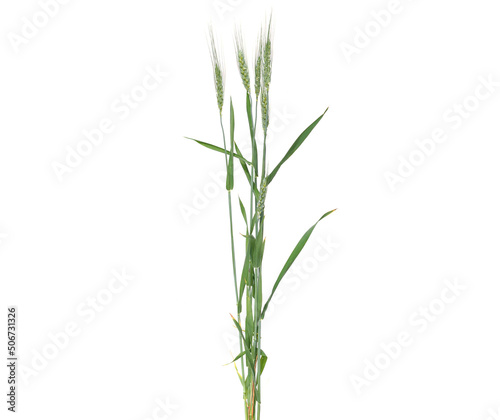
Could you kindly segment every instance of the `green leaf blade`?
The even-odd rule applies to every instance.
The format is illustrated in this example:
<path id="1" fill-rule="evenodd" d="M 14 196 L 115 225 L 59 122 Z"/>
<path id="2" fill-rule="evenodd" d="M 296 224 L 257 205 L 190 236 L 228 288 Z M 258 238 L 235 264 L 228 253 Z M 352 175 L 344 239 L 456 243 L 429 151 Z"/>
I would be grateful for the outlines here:
<path id="1" fill-rule="evenodd" d="M 240 325 L 237 320 L 233 317 L 231 316 L 236 327 L 243 341 L 245 349 L 245 355 L 247 359 L 247 363 L 248 365 L 251 369 L 253 374 L 255 375 L 255 372 L 253 359 L 249 348 L 246 342 L 245 337 Z"/>
<path id="2" fill-rule="evenodd" d="M 185 137 L 185 138 L 193 141 L 211 150 L 212 150 L 225 154 L 230 155 L 230 151 L 228 151 L 225 149 L 206 142 L 189 137 Z M 246 159 L 237 151 L 237 153 L 234 153 L 234 157 L 238 158 L 243 165 L 243 163 L 248 165 L 252 165 L 251 162 L 250 162 Z"/>
<path id="3" fill-rule="evenodd" d="M 335 211 L 335 209 L 326 213 L 318 219 L 318 220 L 301 238 L 295 247 L 287 260 L 278 277 L 273 287 L 271 294 L 265 304 L 262 314 L 261 319 L 263 319 L 273 296 L 281 281 L 287 272 L 306 244 L 312 233 L 319 222 L 326 217 Z"/>
<path id="4" fill-rule="evenodd" d="M 246 98 L 246 108 L 249 127 L 250 131 L 252 146 L 252 164 L 255 170 L 255 176 L 258 177 L 258 154 L 257 147 L 255 139 L 255 134 L 252 107 L 250 94 L 247 93 Z"/>
<path id="5" fill-rule="evenodd" d="M 322 115 L 315 120 L 312 124 L 303 131 L 295 141 L 282 159 L 274 169 L 268 177 L 267 182 L 269 185 L 281 167 L 295 152 L 299 148 L 316 126 L 321 120 L 328 110 L 328 107 Z"/>
<path id="6" fill-rule="evenodd" d="M 239 198 L 240 209 L 244 220 L 247 228 L 248 230 L 248 221 L 245 207 L 241 199 L 241 198 L 237 197 Z"/>
<path id="7" fill-rule="evenodd" d="M 232 361 L 224 365 L 225 366 L 229 365 L 235 362 L 241 358 L 241 357 L 245 355 L 245 351 L 243 351 L 237 355 Z"/>

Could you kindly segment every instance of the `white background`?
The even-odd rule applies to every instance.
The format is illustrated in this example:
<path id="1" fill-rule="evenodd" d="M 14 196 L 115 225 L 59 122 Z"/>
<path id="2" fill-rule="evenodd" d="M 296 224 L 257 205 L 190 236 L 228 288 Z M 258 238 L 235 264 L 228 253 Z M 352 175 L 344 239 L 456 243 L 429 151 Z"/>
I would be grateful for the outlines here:
<path id="1" fill-rule="evenodd" d="M 283 167 L 269 188 L 266 211 L 267 240 L 264 273 L 268 291 L 296 241 L 327 209 L 339 208 L 318 226 L 291 275 L 283 282 L 280 297 L 264 324 L 263 346 L 269 357 L 263 384 L 262 419 L 497 419 L 500 404 L 498 319 L 500 228 L 499 217 L 500 87 L 480 88 L 481 78 L 500 82 L 500 8 L 497 1 L 402 0 L 383 29 L 371 14 L 388 8 L 388 1 L 174 1 L 70 0 L 57 11 L 31 38 L 18 45 L 13 40 L 42 8 L 35 0 L 19 0 L 1 3 L 0 130 L 0 256 L 1 302 L 5 329 L 7 304 L 19 306 L 19 350 L 24 373 L 19 372 L 18 418 L 142 420 L 147 418 L 196 419 L 243 419 L 241 392 L 233 367 L 228 365 L 234 333 L 229 315 L 234 309 L 225 190 L 210 176 L 224 170 L 223 157 L 183 138 L 190 136 L 222 144 L 205 31 L 210 20 L 225 45 L 227 84 L 226 106 L 233 95 L 239 143 L 248 143 L 243 91 L 234 61 L 232 34 L 234 23 L 241 23 L 250 55 L 259 26 L 272 8 L 275 20 L 275 49 L 271 97 L 273 134 L 268 147 L 271 169 L 300 132 L 329 106 L 330 110 L 299 151 Z M 103 118 L 112 119 L 114 130 L 60 180 L 54 170 L 54 162 L 64 164 L 69 147 L 75 149 L 84 139 L 83 131 L 96 129 Z M 406 159 L 439 127 L 448 137 L 392 190 L 386 178 L 388 171 L 398 175 L 399 156 Z M 169 73 L 126 118 L 111 109 L 112 104 L 141 84 L 149 68 Z M 352 382 L 353 375 L 363 378 L 366 362 L 387 361 L 381 346 L 396 340 L 405 330 L 413 341 L 358 393 Z M 134 277 L 110 302 L 89 313 L 88 298 L 112 296 L 106 290 L 114 269 Z M 420 307 L 431 305 L 439 313 L 423 332 L 414 325 Z M 449 304 L 436 301 L 452 279 L 467 287 Z M 469 118 L 447 120 L 464 102 L 471 111 Z M 80 333 L 64 341 L 61 332 L 74 322 Z M 237 176 L 236 193 L 247 199 L 246 179 Z M 158 398 L 177 406 L 171 413 L 158 412 Z M 359 49 L 348 58 L 343 52 L 347 43 Z M 62 339 L 54 356 L 51 334 Z M 372 36 L 360 47 L 366 24 Z M 2 369 L 2 396 L 6 390 L 6 370 Z M 40 357 L 45 351 L 53 358 L 44 364 Z M 244 228 L 236 211 L 238 233 Z M 237 238 L 240 264 L 242 239 Z"/>

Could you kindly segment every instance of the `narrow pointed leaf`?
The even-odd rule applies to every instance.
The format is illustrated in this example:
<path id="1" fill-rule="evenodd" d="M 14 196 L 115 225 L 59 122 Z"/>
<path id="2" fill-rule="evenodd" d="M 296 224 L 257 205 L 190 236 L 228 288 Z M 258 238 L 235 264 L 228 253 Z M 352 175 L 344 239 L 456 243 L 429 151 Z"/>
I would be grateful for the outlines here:
<path id="1" fill-rule="evenodd" d="M 260 320 L 259 314 L 260 315 L 261 314 L 262 306 L 262 278 L 257 282 L 256 293 L 255 300 L 256 298 L 256 312 L 257 310 L 256 322 L 257 324 Z M 263 245 L 265 246 L 265 239 Z"/>
<path id="2" fill-rule="evenodd" d="M 228 156 L 231 152 L 223 148 L 216 146 L 212 144 L 201 141 L 193 138 L 187 137 L 184 138 L 194 141 L 199 144 L 207 148 L 218 152 L 227 154 Z M 240 160 L 240 162 L 250 165 L 252 163 L 245 159 L 242 155 L 238 153 L 234 153 L 234 157 L 235 157 Z"/>
<path id="3" fill-rule="evenodd" d="M 242 311 L 242 299 L 245 288 L 250 282 L 249 277 L 250 273 L 250 262 L 249 257 L 247 254 L 245 261 L 242 271 L 240 283 L 240 287 L 239 291 L 238 302 L 237 306 L 239 315 Z"/>
<path id="4" fill-rule="evenodd" d="M 238 314 L 241 314 L 242 310 L 242 299 L 245 288 L 246 282 L 246 277 L 243 277 L 243 274 L 240 281 L 240 288 L 239 293 L 237 306 Z M 245 267 L 242 269 L 245 270 Z"/>
<path id="5" fill-rule="evenodd" d="M 231 364 L 235 362 L 241 358 L 245 353 L 245 351 L 242 351 L 242 352 L 237 355 L 239 356 L 237 356 L 230 362 L 222 366 L 226 366 Z"/>
<path id="6" fill-rule="evenodd" d="M 260 403 L 261 403 L 260 394 L 260 376 L 261 376 L 265 366 L 267 362 L 267 356 L 262 355 L 260 359 L 260 369 L 258 369 L 259 375 L 259 385 L 256 390 L 256 400 Z"/>
<path id="7" fill-rule="evenodd" d="M 247 93 L 246 98 L 246 108 L 251 138 L 252 146 L 252 163 L 255 170 L 255 176 L 258 177 L 258 156 L 257 147 L 255 139 L 255 134 L 253 116 L 250 94 Z"/>
<path id="8" fill-rule="evenodd" d="M 250 164 L 251 163 L 245 160 L 245 162 L 240 159 L 240 161 L 241 165 L 250 186 L 252 184 L 251 177 L 249 170 L 247 166 L 246 162 Z M 254 187 L 253 190 L 257 200 L 258 200 L 259 196 L 259 192 L 257 187 L 254 183 Z M 235 149 L 237 153 L 237 154 L 242 155 L 242 154 L 238 147 L 236 141 L 235 143 Z"/>
<path id="9" fill-rule="evenodd" d="M 263 352 L 260 361 L 260 373 L 261 375 L 263 371 L 267 362 L 268 358 Z"/>
<path id="10" fill-rule="evenodd" d="M 250 172 L 247 165 L 252 165 L 252 163 L 243 157 L 242 153 L 238 147 L 236 142 L 234 143 L 235 149 L 234 157 L 239 160 L 246 177 L 251 186 L 251 177 Z M 207 148 L 221 153 L 230 154 L 230 152 L 223 148 L 189 137 L 184 138 L 194 141 L 203 146 Z M 258 201 L 259 194 L 258 189 L 256 185 L 254 185 L 254 193 Z"/>
<path id="11" fill-rule="evenodd" d="M 248 240 L 248 257 L 250 260 L 252 267 L 254 267 L 252 259 L 253 259 L 255 244 L 256 244 L 256 240 L 254 236 L 253 235 L 249 235 Z"/>
<path id="12" fill-rule="evenodd" d="M 250 348 L 252 344 L 252 340 L 254 333 L 253 313 L 252 306 L 252 298 L 249 293 L 247 296 L 247 300 L 246 305 L 247 311 L 245 325 L 245 329 L 246 341 L 249 348 Z"/>
<path id="13" fill-rule="evenodd" d="M 245 355 L 247 359 L 247 363 L 251 369 L 253 374 L 255 375 L 255 371 L 253 361 L 250 350 L 246 343 L 244 335 L 240 325 L 239 324 L 235 318 L 231 316 L 236 327 L 243 341 L 245 349 Z"/>
<path id="14" fill-rule="evenodd" d="M 252 232 L 257 220 L 257 214 L 256 212 L 252 218 L 250 228 L 250 232 Z"/>
<path id="15" fill-rule="evenodd" d="M 239 198 L 240 209 L 246 225 L 248 230 L 248 222 L 247 217 L 246 210 L 243 203 L 241 199 Z"/>
<path id="16" fill-rule="evenodd" d="M 253 264 L 254 267 L 258 268 L 261 266 L 263 257 L 264 245 L 263 233 L 263 229 L 260 229 L 256 237 L 252 260 Z"/>
<path id="17" fill-rule="evenodd" d="M 269 184 L 273 179 L 280 168 L 286 160 L 288 160 L 293 154 L 302 144 L 316 126 L 320 121 L 328 110 L 328 107 L 323 114 L 318 118 L 308 127 L 303 131 L 295 141 L 282 159 L 274 169 L 268 177 L 267 183 Z"/>
<path id="18" fill-rule="evenodd" d="M 236 363 L 234 363 L 234 366 L 237 374 L 243 387 L 245 386 L 245 384 L 241 375 L 238 370 L 237 365 L 236 367 Z"/>
<path id="19" fill-rule="evenodd" d="M 262 314 L 261 319 L 264 319 L 265 314 L 272 298 L 276 290 L 284 276 L 304 247 L 315 228 L 318 223 L 324 218 L 333 213 L 336 209 L 330 211 L 326 213 L 304 234 L 295 247 L 292 252 L 281 271 L 273 287 L 271 294 L 265 304 Z"/>

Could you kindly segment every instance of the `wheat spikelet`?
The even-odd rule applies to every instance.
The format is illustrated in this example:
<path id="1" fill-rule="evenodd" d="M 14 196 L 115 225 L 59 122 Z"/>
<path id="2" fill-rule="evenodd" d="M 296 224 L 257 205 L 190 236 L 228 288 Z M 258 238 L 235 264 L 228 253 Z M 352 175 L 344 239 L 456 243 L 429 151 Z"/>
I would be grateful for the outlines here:
<path id="1" fill-rule="evenodd" d="M 263 214 L 265 206 L 265 202 L 267 191 L 267 177 L 262 178 L 260 193 L 258 202 L 256 207 L 258 216 L 259 217 Z"/>
<path id="2" fill-rule="evenodd" d="M 244 86 L 248 94 L 250 94 L 250 78 L 245 49 L 244 47 L 242 33 L 241 35 L 241 30 L 235 30 L 235 45 L 237 58 L 237 62 L 241 78 Z"/>
<path id="3" fill-rule="evenodd" d="M 224 95 L 225 73 L 223 63 L 218 52 L 214 35 L 212 27 L 210 25 L 209 30 L 210 52 L 213 70 L 213 74 L 217 100 L 218 107 L 221 114 L 222 112 L 224 101 Z"/>
<path id="4" fill-rule="evenodd" d="M 260 55 L 261 59 L 261 101 L 262 125 L 265 136 L 267 135 L 267 131 L 269 124 L 269 91 L 271 79 L 273 51 L 272 42 L 272 15 L 266 25 L 262 30 L 259 44 L 261 49 Z"/>
<path id="5" fill-rule="evenodd" d="M 263 88 L 269 89 L 270 84 L 271 80 L 272 66 L 273 53 L 272 40 L 272 17 L 271 15 L 264 31 L 262 42 L 262 70 Z"/>
<path id="6" fill-rule="evenodd" d="M 269 116 L 268 89 L 265 89 L 265 87 L 262 87 L 261 98 L 261 115 L 262 127 L 265 134 L 266 135 L 267 135 L 267 131 L 269 124 Z"/>
<path id="7" fill-rule="evenodd" d="M 260 94 L 261 84 L 262 63 L 263 41 L 263 36 L 261 31 L 259 38 L 255 56 L 255 86 L 254 84 L 256 99 L 258 100 Z"/>

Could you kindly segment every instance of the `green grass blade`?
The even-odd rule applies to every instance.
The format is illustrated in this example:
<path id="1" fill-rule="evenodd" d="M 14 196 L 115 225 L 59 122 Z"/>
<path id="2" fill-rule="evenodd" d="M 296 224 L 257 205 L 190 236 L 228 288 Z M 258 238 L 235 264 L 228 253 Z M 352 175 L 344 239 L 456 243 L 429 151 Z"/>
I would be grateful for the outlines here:
<path id="1" fill-rule="evenodd" d="M 251 284 L 251 277 L 253 269 L 251 268 L 249 254 L 246 255 L 246 256 L 244 265 L 242 271 L 240 283 L 240 287 L 238 301 L 238 313 L 242 313 L 242 300 L 244 291 L 246 286 Z M 251 239 L 247 239 L 247 250 L 248 248 L 248 241 Z"/>
<path id="2" fill-rule="evenodd" d="M 248 260 L 246 260 L 244 265 L 241 277 L 240 284 L 240 288 L 239 292 L 237 308 L 238 310 L 238 314 L 241 314 L 242 310 L 242 299 L 246 284 L 246 281 L 248 273 Z"/>
<path id="3" fill-rule="evenodd" d="M 212 144 L 201 141 L 193 138 L 187 137 L 184 138 L 194 141 L 199 144 L 207 148 L 221 153 L 226 153 L 224 154 L 230 155 L 230 151 L 227 151 L 226 149 L 216 146 Z M 237 151 L 237 153 L 234 153 L 234 157 L 235 157 L 241 161 L 239 162 L 245 163 L 243 164 L 252 165 L 250 164 L 252 163 L 247 160 Z"/>
<path id="4" fill-rule="evenodd" d="M 267 181 L 268 185 L 273 179 L 280 168 L 286 160 L 288 160 L 293 154 L 302 144 L 320 121 L 328 110 L 328 107 L 323 114 L 319 117 L 308 127 L 303 131 L 295 141 L 282 159 L 274 169 L 268 177 Z"/>
<path id="5" fill-rule="evenodd" d="M 336 209 L 330 211 L 326 213 L 304 234 L 295 247 L 292 252 L 281 271 L 273 287 L 271 294 L 265 304 L 262 314 L 261 319 L 264 319 L 265 314 L 273 296 L 276 290 L 284 276 L 304 247 L 315 228 L 318 223 L 323 219 L 335 211 Z"/>
<path id="6" fill-rule="evenodd" d="M 262 309 L 262 276 L 258 282 L 257 281 L 256 294 L 255 298 L 256 300 L 256 311 L 260 316 Z M 256 322 L 259 323 L 260 319 L 261 318 L 257 317 Z M 264 247 L 265 245 L 265 240 L 264 242 Z"/>
<path id="7" fill-rule="evenodd" d="M 246 108 L 251 137 L 252 147 L 252 163 L 255 170 L 255 176 L 258 177 L 258 156 L 257 147 L 255 139 L 255 133 L 252 108 L 251 102 L 251 98 L 249 93 L 247 93 L 246 100 Z"/>
<path id="8" fill-rule="evenodd" d="M 236 142 L 234 142 L 235 151 L 233 156 L 239 160 L 246 177 L 251 186 L 251 176 L 248 167 L 248 165 L 252 166 L 251 162 L 244 158 Z M 230 152 L 225 149 L 203 141 L 188 137 L 184 138 L 194 141 L 203 146 L 211 150 L 230 155 Z M 254 193 L 258 201 L 259 193 L 258 188 L 254 184 Z"/>
<path id="9" fill-rule="evenodd" d="M 252 310 L 252 298 L 250 294 L 247 294 L 247 298 L 246 307 L 247 311 L 246 315 L 245 328 L 245 333 L 247 344 L 249 348 L 252 346 L 252 341 L 254 333 L 253 311 Z"/>
<path id="10" fill-rule="evenodd" d="M 248 222 L 247 217 L 246 210 L 243 203 L 242 202 L 241 198 L 237 197 L 239 198 L 240 209 L 246 225 L 248 230 Z"/>
<path id="11" fill-rule="evenodd" d="M 241 327 L 235 318 L 231 315 L 232 318 L 235 325 L 238 330 L 240 337 L 242 337 L 245 349 L 245 355 L 247 359 L 247 363 L 251 369 L 253 374 L 255 375 L 255 372 L 253 359 L 249 348 L 245 340 L 245 338 L 242 330 Z"/>
<path id="12" fill-rule="evenodd" d="M 264 249 L 264 245 L 265 241 L 263 237 L 263 229 L 260 229 L 256 237 L 255 244 L 253 252 L 253 256 L 252 261 L 254 267 L 258 268 L 261 266 L 263 257 Z"/>
<path id="13" fill-rule="evenodd" d="M 244 163 L 240 158 L 240 161 L 242 168 L 249 183 L 249 185 L 252 185 L 250 173 L 246 163 L 247 163 L 251 165 L 246 159 Z M 253 191 L 258 201 L 259 193 L 258 189 L 256 185 L 254 185 Z M 235 143 L 235 149 L 237 153 L 237 154 L 242 155 L 242 154 L 238 147 L 236 141 Z"/>
<path id="14" fill-rule="evenodd" d="M 261 360 L 260 369 L 261 375 L 263 371 L 266 363 L 268 359 L 267 355 L 261 350 Z M 232 361 L 228 363 L 223 365 L 223 366 L 227 366 L 235 362 L 245 355 L 245 351 L 243 351 L 237 355 Z"/>
<path id="15" fill-rule="evenodd" d="M 256 212 L 252 218 L 251 222 L 250 231 L 252 232 L 257 220 L 257 216 L 258 216 Z"/>
<path id="16" fill-rule="evenodd" d="M 232 361 L 228 363 L 223 365 L 224 366 L 230 365 L 231 364 L 235 362 L 240 359 L 244 354 L 245 356 L 245 351 L 243 351 L 235 357 Z"/>
<path id="17" fill-rule="evenodd" d="M 235 369 L 238 376 L 241 384 L 242 384 L 243 387 L 245 387 L 245 383 L 243 379 L 243 378 L 239 372 L 237 367 L 235 363 L 234 365 Z"/>
<path id="18" fill-rule="evenodd" d="M 262 354 L 260 364 L 260 373 L 262 374 L 263 371 L 267 362 L 268 358 L 266 355 Z"/>
<path id="19" fill-rule="evenodd" d="M 261 376 L 267 362 L 268 358 L 263 354 L 260 358 L 260 369 L 258 370 L 259 374 L 259 378 Z M 261 403 L 260 390 L 260 378 L 259 380 L 259 384 L 256 390 L 256 400 L 260 403 Z"/>

